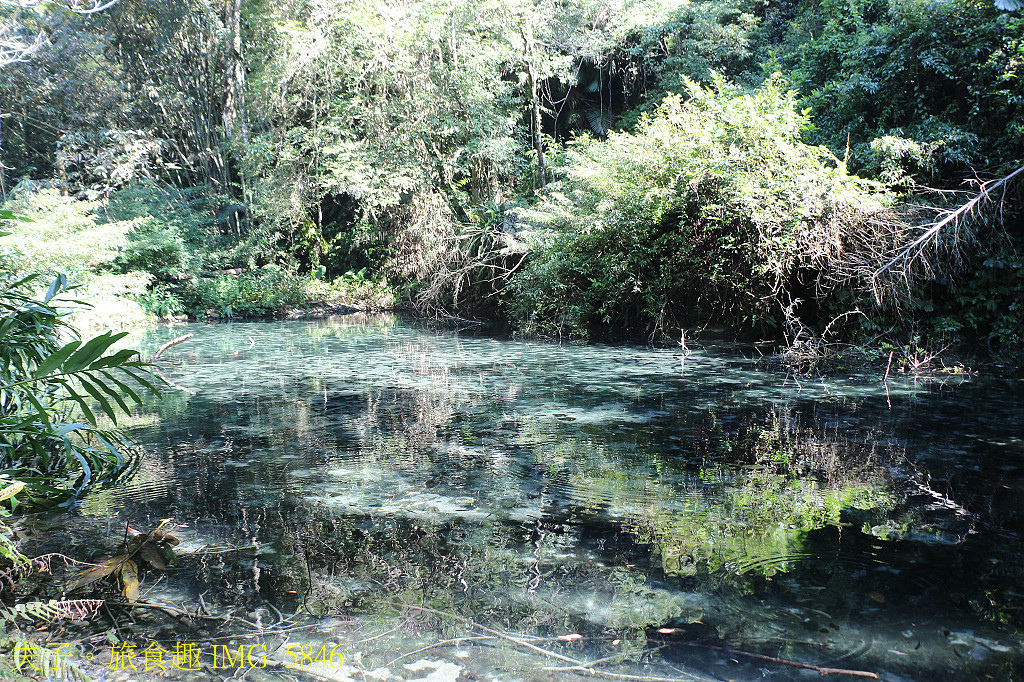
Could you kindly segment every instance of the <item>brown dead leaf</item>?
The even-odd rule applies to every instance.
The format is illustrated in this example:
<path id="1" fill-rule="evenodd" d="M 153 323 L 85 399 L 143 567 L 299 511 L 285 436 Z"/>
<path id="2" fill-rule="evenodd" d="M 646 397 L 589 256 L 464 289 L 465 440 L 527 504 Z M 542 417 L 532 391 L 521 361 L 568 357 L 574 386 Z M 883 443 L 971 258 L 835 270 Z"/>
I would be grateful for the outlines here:
<path id="1" fill-rule="evenodd" d="M 138 552 L 138 556 L 154 568 L 164 571 L 167 571 L 167 565 L 159 550 L 152 546 L 148 545 L 144 545 Z"/>
<path id="2" fill-rule="evenodd" d="M 154 531 L 150 536 L 155 540 L 161 541 L 166 543 L 173 547 L 179 545 L 180 541 L 177 537 L 161 531 Z"/>
<path id="3" fill-rule="evenodd" d="M 127 558 L 125 555 L 118 555 L 80 573 L 68 589 L 71 590 L 90 584 L 108 576 L 117 570 Z"/>

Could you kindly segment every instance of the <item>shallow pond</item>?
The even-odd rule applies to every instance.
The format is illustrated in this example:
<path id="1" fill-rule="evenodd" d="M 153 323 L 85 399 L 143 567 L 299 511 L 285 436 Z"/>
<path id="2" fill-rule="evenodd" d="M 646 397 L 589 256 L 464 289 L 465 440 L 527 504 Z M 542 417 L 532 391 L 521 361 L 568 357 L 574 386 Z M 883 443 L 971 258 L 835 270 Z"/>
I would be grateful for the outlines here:
<path id="1" fill-rule="evenodd" d="M 208 325 L 158 329 L 139 343 L 148 349 L 189 330 L 195 338 L 169 350 L 159 365 L 176 387 L 134 419 L 133 433 L 146 447 L 141 466 L 129 482 L 88 495 L 72 512 L 70 543 L 98 558 L 114 550 L 124 521 L 146 531 L 168 517 L 181 524 L 178 566 L 143 576 L 143 600 L 245 616 L 216 630 L 190 630 L 174 619 L 148 626 L 166 648 L 185 640 L 259 643 L 279 662 L 291 650 L 299 669 L 255 668 L 249 675 L 350 679 L 573 679 L 581 663 L 610 679 L 802 679 L 819 675 L 811 666 L 872 673 L 885 680 L 1020 679 L 1022 667 L 1024 431 L 1024 393 L 1018 383 L 989 380 L 917 383 L 908 379 L 852 376 L 813 381 L 757 369 L 755 347 L 710 344 L 690 350 L 523 342 L 419 329 L 395 318 L 354 316 L 325 321 Z M 296 629 L 259 634 L 285 617 Z M 228 673 L 207 662 L 196 676 Z"/>

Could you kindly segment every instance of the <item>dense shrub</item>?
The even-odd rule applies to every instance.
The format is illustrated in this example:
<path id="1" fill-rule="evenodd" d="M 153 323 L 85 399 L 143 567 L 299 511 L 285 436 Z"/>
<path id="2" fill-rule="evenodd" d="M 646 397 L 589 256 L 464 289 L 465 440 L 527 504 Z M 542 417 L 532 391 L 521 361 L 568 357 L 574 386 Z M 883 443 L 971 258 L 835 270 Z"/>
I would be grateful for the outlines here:
<path id="1" fill-rule="evenodd" d="M 783 40 L 775 47 L 779 60 L 774 67 L 783 69 L 801 94 L 801 103 L 813 109 L 816 127 L 812 139 L 842 154 L 848 147 L 852 166 L 891 175 L 893 155 L 905 159 L 904 172 L 919 182 L 935 184 L 982 166 L 1005 167 L 1024 158 L 1024 96 L 1019 83 L 1024 70 L 1024 15 L 999 11 L 991 0 L 910 0 L 901 2 L 880 0 L 799 2 Z"/>
<path id="2" fill-rule="evenodd" d="M 226 317 L 256 317 L 270 315 L 280 311 L 284 306 L 301 304 L 307 300 L 305 286 L 306 278 L 293 275 L 277 267 L 269 266 L 257 270 L 236 275 L 224 275 L 192 279 L 179 289 L 177 295 L 184 310 L 193 316 L 204 317 L 211 313 Z"/>
<path id="3" fill-rule="evenodd" d="M 569 331 L 583 335 L 600 327 L 636 335 L 715 319 L 744 330 L 776 327 L 798 271 L 823 269 L 841 258 L 848 232 L 869 229 L 868 219 L 884 212 L 890 197 L 872 183 L 851 176 L 826 149 L 805 144 L 799 138 L 808 118 L 795 109 L 793 97 L 775 80 L 752 92 L 719 81 L 710 89 L 688 82 L 688 98 L 667 96 L 657 114 L 642 121 L 635 133 L 611 133 L 606 141 L 582 140 L 569 148 L 560 168 L 562 176 L 531 219 L 549 224 L 553 229 L 537 238 L 538 249 L 526 273 L 511 287 L 510 310 L 529 329 L 546 333 Z"/>
<path id="4" fill-rule="evenodd" d="M 236 228 L 217 216 L 217 206 L 231 202 L 227 198 L 205 192 L 202 188 L 181 189 L 141 180 L 112 194 L 106 213 L 114 220 L 132 220 L 133 228 L 126 234 L 126 242 L 116 258 L 115 267 L 122 271 L 143 270 L 165 280 L 179 274 L 241 266 L 248 262 L 246 251 L 238 248 L 241 237 Z"/>

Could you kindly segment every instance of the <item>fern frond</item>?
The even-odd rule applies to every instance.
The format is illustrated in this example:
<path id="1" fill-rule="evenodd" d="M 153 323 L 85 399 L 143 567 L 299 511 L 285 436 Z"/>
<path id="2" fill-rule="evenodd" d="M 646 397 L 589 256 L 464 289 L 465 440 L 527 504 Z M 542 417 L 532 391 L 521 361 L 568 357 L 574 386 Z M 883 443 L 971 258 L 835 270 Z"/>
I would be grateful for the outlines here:
<path id="1" fill-rule="evenodd" d="M 13 622 L 18 619 L 51 623 L 63 619 L 84 620 L 93 616 L 103 604 L 103 600 L 91 599 L 82 599 L 78 600 L 53 600 L 21 603 L 9 608 L 0 607 L 0 617 L 9 622 Z"/>
<path id="2" fill-rule="evenodd" d="M 0 637 L 0 649 L 10 650 L 10 655 L 0 657 L 0 679 L 10 679 L 77 680 L 81 682 L 91 682 L 91 678 L 84 670 L 71 660 L 72 653 L 66 644 L 54 648 L 38 644 L 20 637 Z"/>

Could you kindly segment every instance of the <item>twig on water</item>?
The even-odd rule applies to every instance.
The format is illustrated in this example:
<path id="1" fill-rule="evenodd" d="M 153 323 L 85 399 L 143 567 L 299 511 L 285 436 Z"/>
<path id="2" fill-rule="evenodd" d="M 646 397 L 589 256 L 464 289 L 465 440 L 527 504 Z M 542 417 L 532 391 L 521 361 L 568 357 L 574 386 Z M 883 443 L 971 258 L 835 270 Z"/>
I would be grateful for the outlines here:
<path id="1" fill-rule="evenodd" d="M 457 646 L 464 642 L 471 641 L 487 641 L 497 639 L 495 636 L 469 636 L 439 641 L 406 653 L 388 662 L 384 667 L 387 668 L 404 659 L 435 648 L 439 648 L 453 645 Z"/>
<path id="2" fill-rule="evenodd" d="M 542 669 L 546 671 L 564 671 L 587 670 L 591 667 L 599 664 L 611 661 L 622 656 L 621 652 L 585 663 L 580 666 L 571 666 L 555 667 L 547 666 Z M 650 653 L 666 647 L 668 644 L 663 644 L 656 647 L 642 651 L 642 654 Z"/>
<path id="3" fill-rule="evenodd" d="M 193 338 L 193 333 L 189 333 L 176 338 L 162 345 L 151 358 L 151 361 L 159 358 L 163 352 L 172 347 Z"/>
<path id="4" fill-rule="evenodd" d="M 679 645 L 705 649 L 756 659 L 803 669 L 817 671 L 819 675 L 840 674 L 868 678 L 878 679 L 878 675 L 872 672 L 819 666 L 801 663 L 771 656 L 738 650 L 730 647 L 721 647 L 691 642 L 678 642 Z"/>

